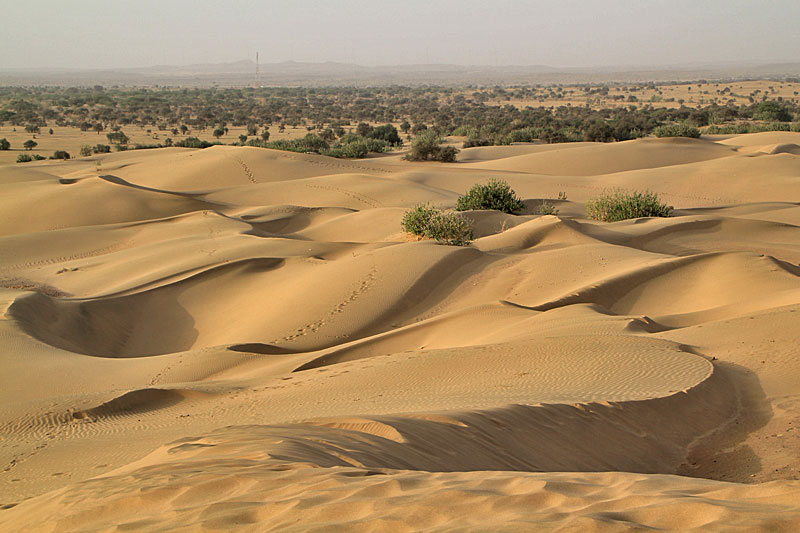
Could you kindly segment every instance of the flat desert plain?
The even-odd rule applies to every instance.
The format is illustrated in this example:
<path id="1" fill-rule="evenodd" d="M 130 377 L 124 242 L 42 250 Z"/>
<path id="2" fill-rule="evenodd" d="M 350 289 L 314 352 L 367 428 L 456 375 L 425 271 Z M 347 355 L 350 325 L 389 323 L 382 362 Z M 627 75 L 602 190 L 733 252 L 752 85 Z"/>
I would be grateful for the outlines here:
<path id="1" fill-rule="evenodd" d="M 410 163 L 392 154 L 356 161 L 246 147 L 168 148 L 0 166 L 0 531 L 331 531 L 536 530 L 591 531 L 664 530 L 799 531 L 800 515 L 800 133 L 764 133 L 720 139 L 642 139 L 611 144 L 519 145 L 465 149 L 452 164 Z M 404 211 L 425 202 L 449 209 L 472 185 L 492 178 L 505 179 L 526 202 L 522 215 L 468 210 L 476 237 L 468 247 L 453 247 L 411 237 L 400 230 Z M 604 223 L 586 219 L 585 202 L 608 188 L 654 191 L 675 208 L 674 216 Z M 558 215 L 535 215 L 545 198 L 559 209 Z"/>

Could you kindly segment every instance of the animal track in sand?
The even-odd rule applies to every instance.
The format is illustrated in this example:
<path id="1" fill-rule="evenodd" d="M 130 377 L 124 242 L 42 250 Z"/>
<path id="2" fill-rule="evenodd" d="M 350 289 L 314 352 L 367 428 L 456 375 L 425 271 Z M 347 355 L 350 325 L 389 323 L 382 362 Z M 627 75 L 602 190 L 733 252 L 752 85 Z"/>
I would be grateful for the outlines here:
<path id="1" fill-rule="evenodd" d="M 4 266 L 1 270 L 19 270 L 36 267 L 62 263 L 111 253 L 130 246 L 132 241 L 124 241 L 100 248 L 70 255 L 46 258 L 38 260 Z"/>
<path id="2" fill-rule="evenodd" d="M 339 164 L 325 161 L 317 161 L 306 159 L 301 159 L 285 153 L 281 153 L 277 156 L 280 157 L 313 165 L 331 168 L 340 168 L 348 170 L 361 170 L 386 173 L 390 173 L 393 171 L 374 167 L 368 167 L 354 164 L 352 165 Z"/>
<path id="3" fill-rule="evenodd" d="M 363 203 L 373 208 L 377 208 L 382 207 L 378 201 L 368 196 L 352 191 L 330 186 L 312 185 L 306 184 L 305 187 L 323 190 L 337 192 Z"/>
<path id="4" fill-rule="evenodd" d="M 246 163 L 240 159 L 235 157 L 229 157 L 238 163 L 242 168 L 248 180 L 255 184 L 259 183 L 255 178 L 254 174 Z"/>
<path id="5" fill-rule="evenodd" d="M 352 291 L 344 300 L 335 306 L 325 315 L 330 319 L 343 312 L 345 307 L 353 302 L 369 290 L 370 287 L 377 278 L 377 267 L 373 266 L 365 277 L 361 281 L 357 288 Z M 271 340 L 268 344 L 276 344 L 282 341 L 286 342 L 290 342 L 309 333 L 314 333 L 327 323 L 327 319 L 323 318 L 318 320 L 304 325 L 300 327 L 292 334 Z"/>

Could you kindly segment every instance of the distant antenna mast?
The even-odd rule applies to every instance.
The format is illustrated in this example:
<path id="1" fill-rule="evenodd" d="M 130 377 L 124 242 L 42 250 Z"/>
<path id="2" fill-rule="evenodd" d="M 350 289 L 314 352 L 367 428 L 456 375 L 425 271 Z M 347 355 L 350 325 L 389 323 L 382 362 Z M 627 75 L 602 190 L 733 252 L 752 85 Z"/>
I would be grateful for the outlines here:
<path id="1" fill-rule="evenodd" d="M 256 52 L 256 56 L 255 77 L 255 84 L 257 88 L 259 85 L 259 54 L 260 53 Z"/>

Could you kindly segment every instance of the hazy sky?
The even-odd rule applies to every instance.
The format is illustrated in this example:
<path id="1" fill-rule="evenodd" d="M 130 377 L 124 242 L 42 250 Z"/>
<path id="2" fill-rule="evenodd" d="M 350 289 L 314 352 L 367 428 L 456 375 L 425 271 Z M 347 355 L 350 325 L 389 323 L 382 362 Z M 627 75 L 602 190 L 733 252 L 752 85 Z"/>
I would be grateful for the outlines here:
<path id="1" fill-rule="evenodd" d="M 502 65 L 518 64 L 566 67 L 682 64 L 689 62 L 777 62 L 800 61 L 800 0 L 530 0 L 368 0 L 283 0 L 279 1 L 215 0 L 143 0 L 121 1 L 95 0 L 3 0 L 0 28 L 0 68 L 35 67 L 104 68 L 227 62 L 253 58 L 258 50 L 262 63 L 290 60 L 311 62 L 330 61 L 351 62 L 367 65 L 442 63 Z"/>

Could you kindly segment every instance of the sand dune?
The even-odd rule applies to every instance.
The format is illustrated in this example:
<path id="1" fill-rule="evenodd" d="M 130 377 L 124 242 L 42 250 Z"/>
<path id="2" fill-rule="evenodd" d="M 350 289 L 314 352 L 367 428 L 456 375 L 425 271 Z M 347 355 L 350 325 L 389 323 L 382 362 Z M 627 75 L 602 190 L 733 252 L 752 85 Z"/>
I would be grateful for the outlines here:
<path id="1" fill-rule="evenodd" d="M 797 530 L 800 526 L 800 402 L 796 348 L 800 341 L 800 153 L 797 134 L 767 133 L 712 140 L 643 139 L 615 144 L 523 145 L 466 149 L 455 164 L 407 163 L 394 156 L 352 161 L 244 147 L 129 151 L 75 160 L 0 167 L 4 216 L 0 222 L 0 353 L 3 367 L 0 409 L 0 531 L 321 530 L 519 529 L 590 530 Z M 449 208 L 471 185 L 493 177 L 506 179 L 526 202 L 521 215 L 468 210 L 476 238 L 469 247 L 450 247 L 404 235 L 399 224 L 407 208 L 423 202 Z M 674 218 L 601 223 L 585 219 L 585 202 L 601 190 L 614 187 L 652 189 L 676 207 Z M 543 199 L 557 205 L 558 215 L 536 215 Z"/>

